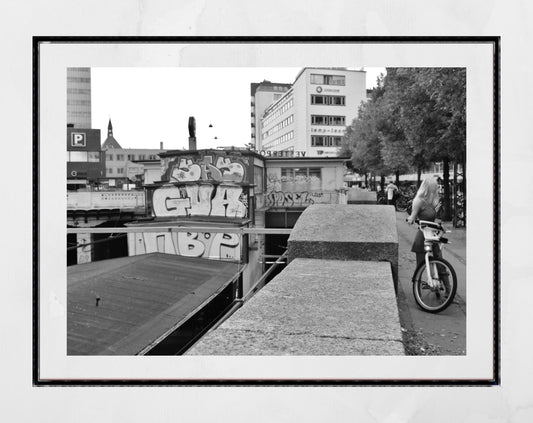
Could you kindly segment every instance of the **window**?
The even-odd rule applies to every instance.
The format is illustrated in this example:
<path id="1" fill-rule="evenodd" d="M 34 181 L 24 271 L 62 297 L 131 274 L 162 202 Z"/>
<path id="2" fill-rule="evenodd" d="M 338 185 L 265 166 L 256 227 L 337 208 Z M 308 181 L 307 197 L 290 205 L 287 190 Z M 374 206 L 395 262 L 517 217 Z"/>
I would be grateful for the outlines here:
<path id="1" fill-rule="evenodd" d="M 338 136 L 324 136 L 312 135 L 311 138 L 311 146 L 316 147 L 338 147 L 340 146 L 342 141 L 342 137 Z"/>
<path id="2" fill-rule="evenodd" d="M 113 168 L 108 168 L 106 172 L 108 174 L 113 174 Z"/>
<path id="3" fill-rule="evenodd" d="M 321 168 L 281 168 L 281 191 L 296 191 L 317 190 L 321 190 Z"/>
<path id="4" fill-rule="evenodd" d="M 88 156 L 87 151 L 71 151 L 70 154 L 70 161 L 73 162 L 87 162 Z"/>
<path id="5" fill-rule="evenodd" d="M 106 160 L 109 161 L 113 161 L 113 154 L 106 154 Z"/>
<path id="6" fill-rule="evenodd" d="M 138 160 L 145 160 L 145 156 L 143 153 L 141 156 L 140 154 Z"/>
<path id="7" fill-rule="evenodd" d="M 311 84 L 326 85 L 331 85 L 344 86 L 345 84 L 345 76 L 339 75 L 327 75 L 315 74 L 311 74 L 311 79 L 310 77 Z"/>
<path id="8" fill-rule="evenodd" d="M 345 96 L 339 96 L 333 95 L 329 96 L 321 95 L 316 95 L 312 94 L 311 97 L 311 104 L 316 105 L 333 105 L 344 106 L 345 104 Z"/>
<path id="9" fill-rule="evenodd" d="M 314 125 L 319 125 L 340 126 L 345 126 L 345 116 L 339 116 L 319 115 L 311 115 L 311 124 Z"/>
<path id="10" fill-rule="evenodd" d="M 124 168 L 118 168 L 117 171 L 118 174 L 124 174 Z"/>
<path id="11" fill-rule="evenodd" d="M 99 152 L 95 152 L 93 151 L 88 153 L 88 161 L 91 162 L 99 162 L 100 160 L 100 154 Z"/>
<path id="12" fill-rule="evenodd" d="M 135 158 L 133 157 L 136 157 L 132 154 L 128 154 L 127 157 L 128 160 L 134 160 Z"/>
<path id="13" fill-rule="evenodd" d="M 117 154 L 116 156 L 116 160 L 119 161 L 123 161 L 124 159 L 124 154 Z"/>

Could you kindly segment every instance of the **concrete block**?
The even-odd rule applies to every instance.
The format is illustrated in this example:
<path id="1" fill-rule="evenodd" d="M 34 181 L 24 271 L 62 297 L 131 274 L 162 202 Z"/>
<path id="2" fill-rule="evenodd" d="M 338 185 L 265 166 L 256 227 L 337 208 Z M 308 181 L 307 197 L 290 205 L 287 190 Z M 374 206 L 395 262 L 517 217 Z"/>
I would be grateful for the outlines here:
<path id="1" fill-rule="evenodd" d="M 348 204 L 371 204 L 373 205 L 377 203 L 377 193 L 374 191 L 370 191 L 356 187 L 353 187 L 348 190 L 347 196 L 347 200 Z"/>
<path id="2" fill-rule="evenodd" d="M 404 350 L 396 300 L 392 283 L 389 263 L 304 259 L 295 259 L 277 276 L 217 329 L 209 333 L 189 351 L 187 355 L 404 355 Z"/>
<path id="3" fill-rule="evenodd" d="M 398 253 L 398 238 L 394 206 L 372 205 L 312 205 L 305 210 L 298 220 L 288 240 L 288 257 L 289 261 L 299 258 L 308 258 L 342 260 L 378 261 L 386 261 L 391 264 L 395 289 L 397 285 Z"/>

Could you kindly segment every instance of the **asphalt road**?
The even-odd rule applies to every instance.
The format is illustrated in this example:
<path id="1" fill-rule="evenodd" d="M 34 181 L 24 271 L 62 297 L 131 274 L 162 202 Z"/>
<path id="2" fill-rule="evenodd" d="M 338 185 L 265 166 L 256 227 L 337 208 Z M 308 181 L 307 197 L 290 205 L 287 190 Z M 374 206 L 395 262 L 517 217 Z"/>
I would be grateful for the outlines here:
<path id="1" fill-rule="evenodd" d="M 458 289 L 454 302 L 443 312 L 436 314 L 428 313 L 421 310 L 416 303 L 413 296 L 411 278 L 416 266 L 415 254 L 409 251 L 417 229 L 417 225 L 410 225 L 405 221 L 407 214 L 403 212 L 396 212 L 399 246 L 399 283 L 398 302 L 402 329 L 410 347 L 408 353 L 416 355 L 466 355 L 466 236 L 465 229 L 454 229 L 450 223 L 443 223 L 444 228 L 453 231 L 446 236 L 452 242 L 444 247 L 443 257 L 455 268 L 458 280 Z"/>

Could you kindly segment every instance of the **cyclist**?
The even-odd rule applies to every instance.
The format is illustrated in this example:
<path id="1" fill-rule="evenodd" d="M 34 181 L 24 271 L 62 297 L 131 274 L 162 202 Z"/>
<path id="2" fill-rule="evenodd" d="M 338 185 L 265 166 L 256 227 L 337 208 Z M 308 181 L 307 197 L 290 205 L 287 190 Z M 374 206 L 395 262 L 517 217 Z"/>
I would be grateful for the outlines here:
<path id="1" fill-rule="evenodd" d="M 420 220 L 435 221 L 438 209 L 440 208 L 440 201 L 437 181 L 433 178 L 428 178 L 423 180 L 413 200 L 411 215 L 407 219 L 407 223 L 412 224 L 417 218 Z M 425 258 L 424 243 L 424 237 L 422 231 L 418 230 L 415 237 L 411 250 L 416 254 L 416 258 L 417 266 L 424 262 Z M 443 257 L 440 250 L 435 243 L 433 249 L 433 253 L 434 257 Z"/>

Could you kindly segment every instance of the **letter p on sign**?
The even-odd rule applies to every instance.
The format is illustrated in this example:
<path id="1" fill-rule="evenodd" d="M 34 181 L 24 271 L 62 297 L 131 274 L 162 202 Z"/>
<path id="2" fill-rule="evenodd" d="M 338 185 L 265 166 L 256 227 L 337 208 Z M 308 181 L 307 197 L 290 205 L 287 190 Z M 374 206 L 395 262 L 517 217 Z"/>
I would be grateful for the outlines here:
<path id="1" fill-rule="evenodd" d="M 80 133 L 74 132 L 72 133 L 71 134 L 71 146 L 74 147 L 85 147 L 86 145 L 86 134 L 84 133 Z"/>

